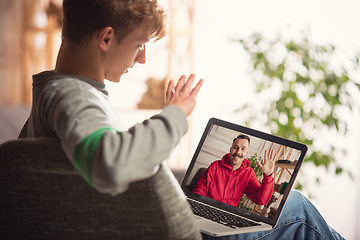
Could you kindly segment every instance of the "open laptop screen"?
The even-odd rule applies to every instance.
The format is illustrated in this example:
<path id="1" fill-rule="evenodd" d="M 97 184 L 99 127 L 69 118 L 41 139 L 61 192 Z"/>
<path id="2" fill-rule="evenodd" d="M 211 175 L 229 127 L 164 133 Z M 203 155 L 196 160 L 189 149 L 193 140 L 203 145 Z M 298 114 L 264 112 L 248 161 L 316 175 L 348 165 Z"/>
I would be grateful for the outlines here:
<path id="1" fill-rule="evenodd" d="M 305 156 L 308 146 L 269 134 L 218 119 L 212 118 L 209 121 L 183 180 L 182 184 L 182 188 L 187 196 L 197 200 L 223 209 L 242 216 L 250 218 L 256 221 L 262 221 L 271 225 L 275 226 L 290 191 L 293 185 L 301 164 Z M 271 198 L 265 205 L 259 205 L 255 203 L 244 194 L 236 204 L 232 206 L 192 192 L 199 179 L 206 169 L 215 161 L 221 160 L 225 154 L 229 153 L 233 141 L 239 134 L 244 134 L 250 138 L 249 151 L 245 158 L 249 161 L 260 183 L 264 177 L 256 162 L 257 161 L 263 162 L 265 150 L 272 148 L 277 155 L 274 173 L 274 185 Z"/>

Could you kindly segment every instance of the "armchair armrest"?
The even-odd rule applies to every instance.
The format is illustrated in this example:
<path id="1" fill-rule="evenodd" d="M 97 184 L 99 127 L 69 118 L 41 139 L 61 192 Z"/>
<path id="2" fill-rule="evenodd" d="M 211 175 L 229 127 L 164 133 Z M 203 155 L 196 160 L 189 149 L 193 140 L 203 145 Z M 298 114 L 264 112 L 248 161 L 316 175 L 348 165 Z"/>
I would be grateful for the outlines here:
<path id="1" fill-rule="evenodd" d="M 155 175 L 148 179 L 131 184 L 127 191 L 114 197 L 109 195 L 100 193 L 90 187 L 73 166 L 64 153 L 57 139 L 47 138 L 38 138 L 36 139 L 18 139 L 9 141 L 0 145 L 0 204 L 0 239 L 7 239 L 131 239 L 201 239 L 201 235 L 195 223 L 191 210 L 177 181 L 167 166 L 163 164 Z"/>

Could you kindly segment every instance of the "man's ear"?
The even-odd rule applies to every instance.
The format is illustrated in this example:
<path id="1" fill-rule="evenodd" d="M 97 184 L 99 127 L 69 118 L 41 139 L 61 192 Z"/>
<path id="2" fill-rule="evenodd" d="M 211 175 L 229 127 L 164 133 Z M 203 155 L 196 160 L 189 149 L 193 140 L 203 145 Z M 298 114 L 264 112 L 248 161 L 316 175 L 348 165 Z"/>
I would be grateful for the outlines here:
<path id="1" fill-rule="evenodd" d="M 100 48 L 104 51 L 107 51 L 112 40 L 113 42 L 115 39 L 114 31 L 112 27 L 106 27 L 102 29 L 101 29 L 98 35 L 98 44 Z"/>

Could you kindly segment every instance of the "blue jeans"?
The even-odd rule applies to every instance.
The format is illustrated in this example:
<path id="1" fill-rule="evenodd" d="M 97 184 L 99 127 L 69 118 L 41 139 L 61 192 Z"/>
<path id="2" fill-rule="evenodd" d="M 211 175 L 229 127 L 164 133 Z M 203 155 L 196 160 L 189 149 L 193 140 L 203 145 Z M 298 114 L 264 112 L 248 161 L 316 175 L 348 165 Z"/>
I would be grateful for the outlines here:
<path id="1" fill-rule="evenodd" d="M 344 239 L 341 235 L 328 225 L 316 208 L 310 201 L 299 192 L 295 190 L 292 190 L 289 196 L 279 220 L 276 226 L 272 230 L 257 232 L 240 234 L 220 237 L 213 237 L 203 234 L 202 235 L 204 240 L 213 239 L 221 240 L 256 239 L 263 239 L 261 240 L 270 239 L 312 239 L 310 240 L 319 239 Z"/>

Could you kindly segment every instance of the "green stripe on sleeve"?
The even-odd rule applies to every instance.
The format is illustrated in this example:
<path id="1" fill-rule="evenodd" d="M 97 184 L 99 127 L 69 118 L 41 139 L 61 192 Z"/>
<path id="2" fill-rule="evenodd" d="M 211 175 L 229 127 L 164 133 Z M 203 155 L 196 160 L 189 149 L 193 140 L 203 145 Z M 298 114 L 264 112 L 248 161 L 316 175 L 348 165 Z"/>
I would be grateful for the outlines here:
<path id="1" fill-rule="evenodd" d="M 110 127 L 105 127 L 97 130 L 84 138 L 77 143 L 74 150 L 73 155 L 73 161 L 76 168 L 84 179 L 93 187 L 91 175 L 92 164 L 95 152 L 98 145 L 103 135 L 106 131 L 115 131 L 116 133 L 116 130 Z M 84 170 L 84 166 L 85 164 L 85 168 Z"/>

